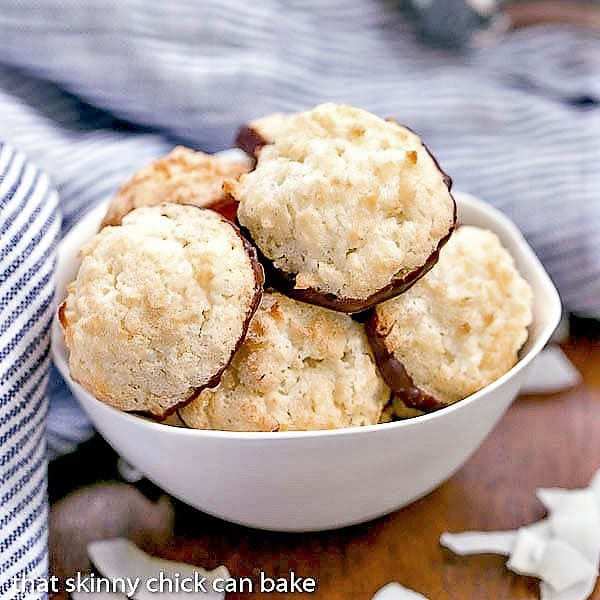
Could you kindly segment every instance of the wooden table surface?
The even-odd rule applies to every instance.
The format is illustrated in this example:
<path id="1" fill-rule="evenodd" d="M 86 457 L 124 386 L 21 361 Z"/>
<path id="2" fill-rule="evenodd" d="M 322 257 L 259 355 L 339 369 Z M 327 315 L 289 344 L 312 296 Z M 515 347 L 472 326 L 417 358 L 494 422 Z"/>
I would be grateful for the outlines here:
<path id="1" fill-rule="evenodd" d="M 251 530 L 214 519 L 175 502 L 175 537 L 155 550 L 161 557 L 212 567 L 225 563 L 232 575 L 256 577 L 259 569 L 272 576 L 286 576 L 291 569 L 300 575 L 318 577 L 318 591 L 309 597 L 331 600 L 367 600 L 385 583 L 396 580 L 432 599 L 505 599 L 538 598 L 537 581 L 508 573 L 500 556 L 457 557 L 438 546 L 439 535 L 445 531 L 512 529 L 541 518 L 545 512 L 533 493 L 540 486 L 580 487 L 586 485 L 600 463 L 600 344 L 584 341 L 565 344 L 564 349 L 584 376 L 584 383 L 571 391 L 550 396 L 519 398 L 480 449 L 452 479 L 425 498 L 393 514 L 370 523 L 337 531 L 312 534 L 278 534 Z M 228 599 L 274 598 L 273 594 L 228 594 Z M 277 598 L 286 598 L 291 595 L 277 594 Z M 594 597 L 600 599 L 599 585 Z M 61 492 L 54 486 L 55 497 Z"/>

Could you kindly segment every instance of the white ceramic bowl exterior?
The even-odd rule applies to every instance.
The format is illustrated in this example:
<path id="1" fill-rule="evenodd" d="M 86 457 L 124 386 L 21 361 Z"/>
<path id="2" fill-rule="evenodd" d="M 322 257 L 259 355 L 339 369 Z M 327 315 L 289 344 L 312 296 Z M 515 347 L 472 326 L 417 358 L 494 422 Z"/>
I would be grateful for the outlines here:
<path id="1" fill-rule="evenodd" d="M 558 294 L 542 266 L 515 226 L 498 211 L 468 195 L 456 194 L 461 223 L 481 226 L 496 232 L 515 259 L 519 270 L 532 286 L 534 293 L 534 321 L 520 362 L 499 380 L 465 400 L 437 412 L 409 420 L 359 428 L 312 432 L 244 433 L 193 430 L 166 426 L 118 411 L 98 401 L 70 378 L 65 347 L 57 318 L 53 324 L 53 356 L 59 370 L 98 430 L 116 451 L 158 485 L 174 496 L 203 511 L 230 521 L 264 529 L 288 531 L 324 530 L 366 521 L 399 508 L 426 494 L 452 475 L 479 446 L 509 406 L 521 387 L 529 364 L 545 345 L 559 321 L 561 310 Z M 60 247 L 57 274 L 57 297 L 62 300 L 68 282 L 74 278 L 78 266 L 77 253 L 82 244 L 96 232 L 106 207 L 105 203 L 87 214 L 64 239 Z"/>

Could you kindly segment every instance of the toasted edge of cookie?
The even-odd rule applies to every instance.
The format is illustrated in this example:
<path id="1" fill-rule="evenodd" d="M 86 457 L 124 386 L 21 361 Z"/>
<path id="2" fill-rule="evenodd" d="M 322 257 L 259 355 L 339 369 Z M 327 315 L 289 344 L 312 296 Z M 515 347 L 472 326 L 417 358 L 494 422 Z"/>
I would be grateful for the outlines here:
<path id="1" fill-rule="evenodd" d="M 385 342 L 385 336 L 380 333 L 377 314 L 374 310 L 365 325 L 366 331 L 377 365 L 384 380 L 392 391 L 393 395 L 403 402 L 406 407 L 424 412 L 431 412 L 443 408 L 446 404 L 417 387 L 404 366 L 388 348 Z"/>
<path id="2" fill-rule="evenodd" d="M 98 397 L 73 375 L 69 366 L 70 376 L 99 400 L 117 409 L 143 416 L 148 416 L 156 420 L 161 421 L 176 412 L 178 408 L 184 406 L 193 400 L 204 389 L 217 387 L 224 372 L 234 358 L 235 354 L 245 339 L 251 321 L 261 302 L 265 280 L 264 270 L 258 259 L 256 249 L 242 234 L 238 226 L 221 215 L 217 213 L 222 222 L 230 226 L 241 241 L 254 275 L 254 292 L 242 325 L 241 335 L 236 342 L 227 360 L 218 369 L 203 385 L 196 387 L 187 399 L 175 403 L 166 409 L 160 412 L 149 410 L 127 410 L 119 408 L 113 401 L 104 400 Z M 66 299 L 60 303 L 57 312 L 59 322 L 65 336 L 69 325 L 66 315 Z M 185 206 L 191 206 L 200 210 L 207 210 L 193 205 L 181 205 Z"/>
<path id="3" fill-rule="evenodd" d="M 169 153 L 152 161 L 135 172 L 119 189 L 111 200 L 101 223 L 100 227 L 120 225 L 124 217 L 131 211 L 144 206 L 155 206 L 165 202 L 169 203 L 194 205 L 200 208 L 209 208 L 218 212 L 232 222 L 235 217 L 236 203 L 229 195 L 222 191 L 222 183 L 227 179 L 236 177 L 248 171 L 251 167 L 251 162 L 235 162 L 178 145 Z M 182 180 L 177 184 L 175 180 L 194 176 L 194 170 L 198 174 L 203 173 L 205 181 L 199 181 L 193 186 Z M 147 189 L 147 185 L 156 186 L 158 190 Z M 161 187 L 165 188 L 162 195 L 157 195 Z M 198 191 L 196 199 L 193 192 L 195 186 Z"/>

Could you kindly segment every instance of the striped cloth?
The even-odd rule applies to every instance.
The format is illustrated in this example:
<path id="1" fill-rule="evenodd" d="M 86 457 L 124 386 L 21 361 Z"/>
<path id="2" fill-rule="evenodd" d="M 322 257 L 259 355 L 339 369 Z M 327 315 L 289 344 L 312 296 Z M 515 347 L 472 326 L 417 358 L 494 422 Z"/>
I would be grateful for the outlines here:
<path id="1" fill-rule="evenodd" d="M 111 193 L 133 171 L 181 141 L 211 151 L 228 147 L 239 124 L 269 112 L 298 110 L 326 100 L 346 101 L 407 123 L 421 133 L 460 188 L 478 195 L 504 210 L 519 224 L 555 279 L 568 309 L 600 316 L 600 168 L 600 38 L 567 28 L 541 27 L 511 34 L 496 45 L 459 54 L 425 49 L 414 42 L 413 34 L 393 0 L 269 0 L 241 3 L 230 0 L 143 2 L 136 0 L 3 0 L 0 12 L 0 140 L 4 141 L 0 155 L 0 312 L 0 440 L 0 598 L 11 598 L 6 581 L 17 573 L 42 573 L 45 567 L 44 548 L 45 530 L 43 432 L 53 250 L 61 216 L 63 233 L 91 206 Z M 50 372 L 51 411 L 47 420 L 50 455 L 70 450 L 91 431 L 55 371 Z M 60 197 L 60 210 L 46 178 L 16 148 L 47 173 Z"/>
<path id="2" fill-rule="evenodd" d="M 13 585 L 15 576 L 34 578 L 43 576 L 47 569 L 46 539 L 47 531 L 45 424 L 47 409 L 46 388 L 49 364 L 49 338 L 50 322 L 53 311 L 55 251 L 60 225 L 57 194 L 50 186 L 47 176 L 28 162 L 23 154 L 0 142 L 0 361 L 0 598 L 31 598 L 25 589 L 21 594 Z"/>

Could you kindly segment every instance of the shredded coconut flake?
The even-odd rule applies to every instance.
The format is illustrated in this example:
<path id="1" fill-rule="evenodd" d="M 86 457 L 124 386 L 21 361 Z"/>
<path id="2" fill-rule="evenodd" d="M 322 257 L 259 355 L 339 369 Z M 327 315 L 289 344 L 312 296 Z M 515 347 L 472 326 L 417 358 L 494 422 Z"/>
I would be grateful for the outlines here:
<path id="1" fill-rule="evenodd" d="M 572 490 L 557 488 L 539 488 L 535 494 L 548 511 L 548 518 L 521 528 L 517 531 L 493 532 L 470 532 L 459 534 L 444 533 L 439 540 L 441 544 L 458 554 L 463 555 L 489 552 L 510 556 L 506 567 L 519 574 L 540 578 L 540 596 L 542 600 L 585 600 L 590 597 L 594 589 L 600 562 L 600 469 L 594 476 L 588 488 Z"/>
<path id="2" fill-rule="evenodd" d="M 554 590 L 561 592 L 579 583 L 586 581 L 592 576 L 597 573 L 597 569 L 578 551 L 562 540 L 555 538 L 548 542 L 538 568 L 538 572 L 534 574 L 550 585 Z"/>
<path id="3" fill-rule="evenodd" d="M 486 553 L 499 554 L 508 556 L 511 552 L 517 536 L 516 532 L 468 532 L 455 534 L 447 533 L 442 534 L 440 541 L 441 545 L 447 548 L 456 554 L 464 556 L 469 555 Z"/>
<path id="4" fill-rule="evenodd" d="M 600 561 L 600 521 L 597 509 L 594 516 L 587 513 L 574 513 L 561 511 L 553 514 L 550 518 L 550 525 L 554 536 L 559 539 L 563 540 L 579 551 L 585 558 L 593 564 L 598 564 Z"/>
<path id="5" fill-rule="evenodd" d="M 386 585 L 376 592 L 372 599 L 373 600 L 427 600 L 427 598 L 421 594 L 405 587 L 395 581 Z"/>
<path id="6" fill-rule="evenodd" d="M 594 590 L 596 581 L 596 573 L 586 580 L 560 592 L 556 591 L 552 586 L 547 583 L 542 581 L 540 584 L 540 596 L 541 600 L 585 600 L 591 596 Z"/>
<path id="7" fill-rule="evenodd" d="M 87 548 L 89 558 L 102 575 L 111 579 L 121 577 L 132 579 L 139 578 L 141 582 L 135 594 L 136 600 L 156 600 L 156 595 L 147 587 L 146 582 L 151 578 L 157 578 L 161 571 L 167 579 L 175 580 L 177 575 L 180 578 L 194 578 L 195 574 L 206 578 L 205 585 L 207 593 L 200 591 L 196 595 L 209 600 L 223 600 L 225 593 L 213 591 L 212 582 L 217 578 L 226 579 L 231 576 L 225 566 L 221 566 L 210 572 L 196 566 L 159 559 L 149 556 L 128 540 L 121 538 L 98 541 L 90 543 Z M 183 591 L 159 594 L 163 600 L 182 600 L 191 596 Z"/>
<path id="8" fill-rule="evenodd" d="M 539 535 L 525 529 L 518 530 L 515 543 L 507 563 L 507 567 L 518 574 L 530 576 L 538 576 L 539 566 L 542 561 L 548 543 L 546 539 Z"/>
<path id="9" fill-rule="evenodd" d="M 565 512 L 583 512 L 586 514 L 594 514 L 597 509 L 597 500 L 593 491 L 589 489 L 569 490 L 558 488 L 539 488 L 536 493 L 537 497 L 550 514 L 558 511 Z"/>
<path id="10" fill-rule="evenodd" d="M 537 357 L 531 366 L 528 374 L 526 383 L 521 390 L 521 393 L 532 394 L 547 394 L 554 393 L 574 387 L 581 382 L 581 375 L 564 353 L 558 346 L 549 346 Z"/>

